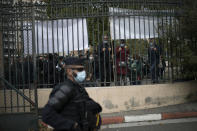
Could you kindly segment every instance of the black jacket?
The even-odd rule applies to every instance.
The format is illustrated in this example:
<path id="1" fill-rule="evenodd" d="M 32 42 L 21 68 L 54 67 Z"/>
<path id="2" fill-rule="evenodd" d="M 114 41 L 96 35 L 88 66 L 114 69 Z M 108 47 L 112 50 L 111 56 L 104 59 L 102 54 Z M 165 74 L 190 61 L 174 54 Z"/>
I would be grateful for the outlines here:
<path id="1" fill-rule="evenodd" d="M 101 112 L 102 109 L 100 105 L 90 98 L 84 87 L 81 87 L 80 85 L 69 80 L 66 80 L 65 82 L 61 84 L 56 86 L 52 91 L 50 95 L 48 103 L 45 106 L 43 110 L 43 121 L 51 126 L 56 130 L 61 131 L 72 131 L 72 128 L 75 122 L 81 123 L 82 119 L 83 119 L 81 115 L 83 111 L 88 110 L 95 114 Z"/>

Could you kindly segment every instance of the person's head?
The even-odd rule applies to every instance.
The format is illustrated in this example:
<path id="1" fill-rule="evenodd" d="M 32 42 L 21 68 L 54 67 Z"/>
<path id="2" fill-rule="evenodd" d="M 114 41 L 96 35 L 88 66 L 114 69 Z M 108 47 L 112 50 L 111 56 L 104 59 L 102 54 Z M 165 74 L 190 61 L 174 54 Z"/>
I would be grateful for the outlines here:
<path id="1" fill-rule="evenodd" d="M 108 37 L 109 36 L 105 35 L 103 37 L 103 43 L 106 44 L 108 43 Z"/>
<path id="2" fill-rule="evenodd" d="M 84 63 L 85 60 L 83 59 L 78 58 L 74 57 L 69 57 L 71 58 L 66 58 L 64 61 L 64 66 L 63 66 L 66 72 L 67 76 L 67 78 L 78 83 L 83 82 L 85 80 L 86 76 L 86 74 L 83 63 Z"/>
<path id="3" fill-rule="evenodd" d="M 123 47 L 125 46 L 126 42 L 124 39 L 121 39 L 120 42 L 120 46 Z"/>

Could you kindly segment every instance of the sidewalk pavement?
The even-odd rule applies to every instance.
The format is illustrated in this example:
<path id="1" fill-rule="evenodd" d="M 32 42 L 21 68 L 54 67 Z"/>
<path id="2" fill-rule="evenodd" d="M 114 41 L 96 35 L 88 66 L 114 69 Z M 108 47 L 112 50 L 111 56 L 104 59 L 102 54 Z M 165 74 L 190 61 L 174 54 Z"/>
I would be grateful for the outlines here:
<path id="1" fill-rule="evenodd" d="M 188 118 L 193 117 L 197 117 L 197 102 L 193 102 L 191 103 L 181 104 L 177 105 L 173 105 L 162 107 L 149 109 L 139 110 L 124 112 L 115 113 L 105 114 L 101 114 L 102 118 L 102 125 L 112 124 L 125 123 L 134 122 L 151 121 L 162 120 L 171 119 Z"/>
<path id="2" fill-rule="evenodd" d="M 102 125 L 116 124 L 125 123 L 137 122 L 148 121 L 153 121 L 162 120 L 173 119 L 186 118 L 197 117 L 197 102 L 191 102 L 193 103 L 188 103 L 176 105 L 172 105 L 163 107 L 149 109 L 137 110 L 124 112 L 112 113 L 105 114 L 101 114 L 102 118 Z M 46 124 L 42 122 L 41 121 L 41 125 L 48 128 L 48 129 L 52 129 L 53 128 Z"/>

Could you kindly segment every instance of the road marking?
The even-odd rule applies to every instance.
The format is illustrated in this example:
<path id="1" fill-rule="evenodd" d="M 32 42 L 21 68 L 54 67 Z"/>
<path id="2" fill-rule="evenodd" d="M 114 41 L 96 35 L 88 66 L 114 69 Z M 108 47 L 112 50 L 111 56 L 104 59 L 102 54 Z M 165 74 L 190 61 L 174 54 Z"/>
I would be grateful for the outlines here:
<path id="1" fill-rule="evenodd" d="M 125 123 L 118 124 L 114 124 L 101 126 L 101 129 L 114 128 L 119 128 L 134 127 L 144 126 L 155 125 L 166 124 L 181 123 L 197 122 L 197 118 L 186 118 L 184 119 L 178 119 L 162 120 L 157 121 L 141 122 Z"/>
<path id="2" fill-rule="evenodd" d="M 146 115 L 141 115 L 129 116 L 125 116 L 125 122 L 133 122 L 146 121 L 150 121 L 151 120 L 152 121 L 157 120 L 161 120 L 162 119 L 162 115 L 160 114 L 148 114 Z"/>

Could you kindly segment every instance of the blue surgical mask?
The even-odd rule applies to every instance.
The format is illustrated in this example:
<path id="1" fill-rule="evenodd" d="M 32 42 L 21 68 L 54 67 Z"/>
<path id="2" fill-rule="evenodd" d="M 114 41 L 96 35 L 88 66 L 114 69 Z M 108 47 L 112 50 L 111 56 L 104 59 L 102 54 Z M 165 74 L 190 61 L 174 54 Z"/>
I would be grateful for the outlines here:
<path id="1" fill-rule="evenodd" d="M 82 72 L 78 72 L 76 77 L 74 77 L 75 81 L 78 82 L 83 82 L 85 80 L 86 76 L 86 72 L 84 71 L 80 71 Z"/>
<path id="2" fill-rule="evenodd" d="M 150 46 L 153 46 L 153 43 L 151 41 Z"/>

